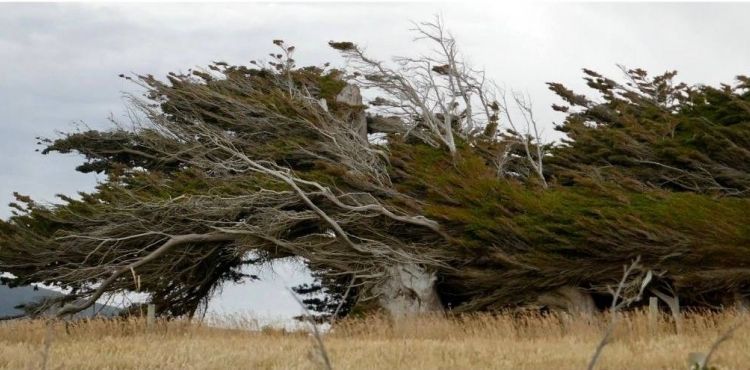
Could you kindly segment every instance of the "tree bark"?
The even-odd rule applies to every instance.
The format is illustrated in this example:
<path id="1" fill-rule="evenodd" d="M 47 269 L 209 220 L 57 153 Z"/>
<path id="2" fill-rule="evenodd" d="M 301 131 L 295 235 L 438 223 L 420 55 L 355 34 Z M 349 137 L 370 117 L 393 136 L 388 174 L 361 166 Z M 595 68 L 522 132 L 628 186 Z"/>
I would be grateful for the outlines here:
<path id="1" fill-rule="evenodd" d="M 415 264 L 398 264 L 387 268 L 388 277 L 383 284 L 375 288 L 375 292 L 379 295 L 380 306 L 387 311 L 393 318 L 402 318 L 427 313 L 442 312 L 443 308 L 436 291 L 435 286 L 436 276 L 434 272 L 430 272 Z"/>
<path id="2" fill-rule="evenodd" d="M 546 306 L 553 311 L 562 311 L 576 317 L 592 318 L 596 311 L 596 307 L 593 299 L 590 294 L 583 291 L 579 288 L 567 285 L 559 288 L 554 291 L 540 295 L 538 299 L 538 303 Z"/>
<path id="3" fill-rule="evenodd" d="M 733 308 L 739 312 L 746 313 L 750 311 L 750 299 L 739 292 L 735 292 L 734 297 L 733 296 L 734 300 Z"/>
<path id="4" fill-rule="evenodd" d="M 344 105 L 348 107 L 346 120 L 352 124 L 352 130 L 366 142 L 367 142 L 367 127 L 366 114 L 364 109 L 362 97 L 358 86 L 351 84 L 347 84 L 335 98 L 337 104 Z"/>

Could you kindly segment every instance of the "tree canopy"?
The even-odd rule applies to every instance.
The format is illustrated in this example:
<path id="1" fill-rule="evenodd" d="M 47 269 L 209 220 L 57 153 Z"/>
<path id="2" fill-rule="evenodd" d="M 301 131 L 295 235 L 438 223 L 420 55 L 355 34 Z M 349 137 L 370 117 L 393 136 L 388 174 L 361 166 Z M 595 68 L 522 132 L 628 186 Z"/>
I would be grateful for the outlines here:
<path id="1" fill-rule="evenodd" d="M 238 67 L 219 62 L 185 74 L 170 73 L 164 81 L 148 74 L 131 78 L 147 92 L 130 98 L 131 123 L 116 123 L 112 130 L 75 132 L 45 142 L 44 153 L 78 153 L 85 159 L 77 170 L 107 174 L 94 192 L 61 197 L 61 204 L 45 205 L 17 193 L 13 217 L 0 222 L 0 271 L 12 273 L 11 284 L 45 283 L 72 289 L 58 313 L 62 316 L 88 307 L 105 294 L 128 290 L 148 293 L 162 315 L 191 315 L 222 283 L 243 279 L 242 267 L 292 256 L 303 258 L 318 279 L 318 285 L 298 288 L 299 293 L 327 291 L 330 299 L 307 301 L 317 309 L 336 316 L 379 306 L 391 311 L 443 309 L 470 311 L 559 305 L 566 288 L 601 297 L 619 280 L 623 265 L 636 258 L 655 275 L 653 287 L 670 290 L 690 305 L 715 307 L 726 303 L 726 293 L 750 294 L 750 199 L 750 78 L 739 76 L 735 84 L 716 87 L 677 83 L 675 71 L 652 77 L 641 69 L 624 69 L 622 83 L 584 68 L 584 76 L 595 96 L 580 95 L 555 82 L 548 85 L 563 101 L 552 107 L 567 116 L 557 128 L 566 135 L 561 143 L 543 143 L 528 99 L 501 91 L 463 60 L 454 40 L 439 23 L 424 23 L 417 32 L 438 47 L 435 55 L 418 58 L 399 57 L 389 64 L 372 58 L 353 42 L 330 42 L 348 60 L 345 68 L 295 66 L 294 48 L 277 39 L 271 60 Z M 371 92 L 374 98 L 364 102 L 360 90 Z"/>

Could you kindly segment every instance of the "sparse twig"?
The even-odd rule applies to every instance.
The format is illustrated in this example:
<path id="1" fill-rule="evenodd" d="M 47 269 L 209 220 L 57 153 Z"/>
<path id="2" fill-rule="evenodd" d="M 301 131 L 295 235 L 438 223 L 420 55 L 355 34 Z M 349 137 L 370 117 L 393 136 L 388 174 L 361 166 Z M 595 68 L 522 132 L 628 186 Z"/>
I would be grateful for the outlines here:
<path id="1" fill-rule="evenodd" d="M 745 323 L 746 319 L 746 315 L 743 315 L 737 322 L 732 325 L 726 330 L 714 341 L 706 354 L 702 359 L 692 365 L 697 366 L 697 370 L 706 370 L 710 369 L 709 364 L 712 357 L 722 343 L 732 338 L 734 332 L 738 329 Z"/>
<path id="2" fill-rule="evenodd" d="M 351 290 L 354 285 L 356 278 L 355 276 L 352 276 L 350 284 L 348 285 L 346 290 L 345 291 L 341 300 L 334 311 L 330 319 L 330 323 L 328 323 L 332 326 L 337 319 L 339 313 L 341 309 L 346 302 L 349 296 Z"/>
<path id="3" fill-rule="evenodd" d="M 613 332 L 617 324 L 618 312 L 620 309 L 628 306 L 634 302 L 640 300 L 643 292 L 649 283 L 653 276 L 650 270 L 640 279 L 635 279 L 629 283 L 628 280 L 633 271 L 641 269 L 639 256 L 628 266 L 623 266 L 623 275 L 615 290 L 609 290 L 613 298 L 610 308 L 611 319 L 591 359 L 587 368 L 589 370 L 593 370 L 605 346 L 609 344 Z M 636 292 L 627 288 L 637 288 Z M 629 291 L 630 295 L 623 295 Z"/>
<path id="4" fill-rule="evenodd" d="M 315 346 L 322 360 L 322 364 L 326 370 L 332 370 L 332 366 L 327 352 L 325 348 L 323 340 L 318 328 L 312 317 L 310 312 L 301 300 L 297 296 L 292 289 L 288 288 L 287 289 L 296 302 L 298 303 L 303 310 L 303 313 L 306 321 L 310 324 L 312 332 L 315 342 Z"/>

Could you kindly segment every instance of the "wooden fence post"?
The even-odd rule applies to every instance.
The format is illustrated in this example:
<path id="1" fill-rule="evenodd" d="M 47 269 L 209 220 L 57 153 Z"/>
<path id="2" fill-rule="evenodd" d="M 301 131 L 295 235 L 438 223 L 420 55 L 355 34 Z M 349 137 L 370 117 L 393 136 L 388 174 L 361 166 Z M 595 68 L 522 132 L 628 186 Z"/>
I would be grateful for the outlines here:
<path id="1" fill-rule="evenodd" d="M 658 306 L 658 298 L 652 295 L 649 299 L 648 320 L 649 324 L 650 332 L 652 336 L 656 335 L 658 331 L 658 313 L 659 315 Z"/>
<path id="2" fill-rule="evenodd" d="M 155 320 L 155 304 L 148 304 L 147 308 L 147 312 L 146 323 L 148 328 L 152 328 L 154 326 Z"/>
<path id="3" fill-rule="evenodd" d="M 680 309 L 679 297 L 675 292 L 673 296 L 670 296 L 662 292 L 657 289 L 651 289 L 651 292 L 657 296 L 663 301 L 667 304 L 670 309 L 675 325 L 676 333 L 681 335 L 682 331 L 682 319 Z"/>
<path id="4" fill-rule="evenodd" d="M 676 330 L 677 334 L 682 334 L 682 316 L 681 312 L 680 307 L 679 297 L 675 295 L 674 298 L 674 303 L 673 314 L 675 322 Z"/>

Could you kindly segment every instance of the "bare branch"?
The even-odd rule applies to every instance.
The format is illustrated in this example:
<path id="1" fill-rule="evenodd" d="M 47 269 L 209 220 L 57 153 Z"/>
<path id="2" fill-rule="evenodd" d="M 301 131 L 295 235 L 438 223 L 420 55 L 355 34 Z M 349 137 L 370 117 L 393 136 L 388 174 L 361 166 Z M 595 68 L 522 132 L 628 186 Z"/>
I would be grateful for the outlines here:
<path id="1" fill-rule="evenodd" d="M 611 319 L 604 334 L 596 348 L 587 368 L 589 370 L 593 370 L 605 346 L 608 345 L 617 323 L 619 310 L 641 299 L 643 292 L 650 282 L 653 274 L 650 270 L 641 276 L 629 281 L 631 275 L 636 271 L 642 269 L 639 256 L 628 266 L 623 266 L 623 273 L 622 277 L 614 291 L 610 289 L 612 296 L 612 302 L 610 308 Z"/>
<path id="2" fill-rule="evenodd" d="M 109 278 L 103 281 L 90 297 L 82 302 L 78 303 L 71 303 L 64 306 L 56 313 L 56 317 L 62 317 L 66 315 L 79 312 L 93 305 L 107 290 L 112 283 L 122 275 L 154 260 L 165 254 L 171 249 L 176 246 L 187 243 L 221 241 L 232 240 L 233 236 L 221 233 L 211 233 L 207 234 L 192 234 L 172 236 L 163 244 L 160 247 L 134 262 L 114 271 Z"/>

